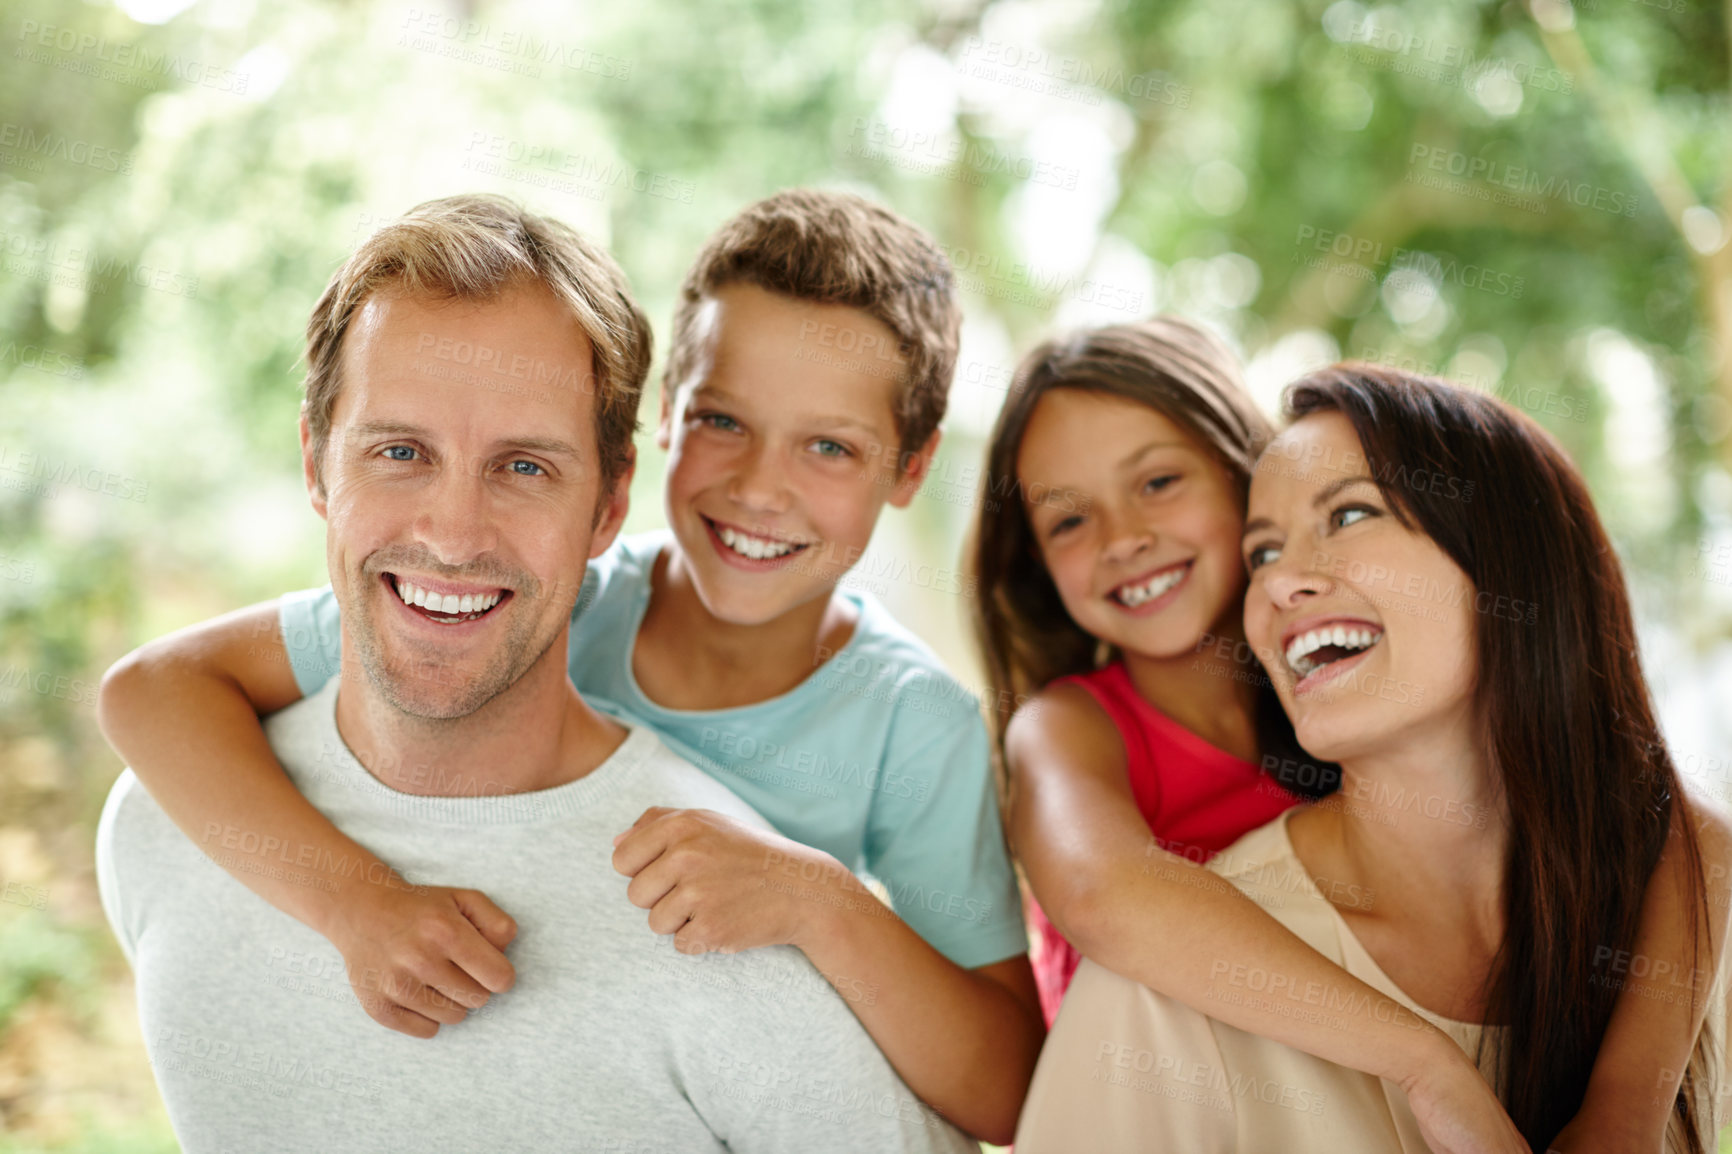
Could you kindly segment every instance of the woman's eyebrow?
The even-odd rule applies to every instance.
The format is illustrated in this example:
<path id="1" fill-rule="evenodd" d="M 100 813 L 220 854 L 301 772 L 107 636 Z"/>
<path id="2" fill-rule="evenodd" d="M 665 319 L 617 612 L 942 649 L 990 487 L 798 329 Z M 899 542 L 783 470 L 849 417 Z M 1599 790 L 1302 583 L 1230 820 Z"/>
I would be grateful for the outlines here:
<path id="1" fill-rule="evenodd" d="M 1314 496 L 1311 503 L 1314 508 L 1319 507 L 1326 503 L 1341 491 L 1356 484 L 1373 484 L 1372 478 L 1366 475 L 1355 475 L 1341 478 L 1326 486 Z"/>
<path id="2" fill-rule="evenodd" d="M 1361 475 L 1339 478 L 1327 486 L 1313 497 L 1311 504 L 1314 508 L 1322 506 L 1343 490 L 1357 484 L 1374 484 L 1372 477 Z M 1264 516 L 1248 520 L 1242 532 L 1242 540 L 1257 532 L 1274 528 L 1273 522 Z"/>

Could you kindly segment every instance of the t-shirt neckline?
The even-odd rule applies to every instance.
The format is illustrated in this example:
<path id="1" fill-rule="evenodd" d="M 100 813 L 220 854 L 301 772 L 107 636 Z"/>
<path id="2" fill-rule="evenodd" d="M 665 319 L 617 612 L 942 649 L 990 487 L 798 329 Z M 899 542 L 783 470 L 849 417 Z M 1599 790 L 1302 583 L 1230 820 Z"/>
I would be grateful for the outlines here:
<path id="1" fill-rule="evenodd" d="M 307 702 L 315 710 L 322 748 L 331 751 L 329 772 L 334 779 L 394 813 L 436 823 L 454 825 L 509 825 L 561 820 L 587 812 L 603 800 L 621 791 L 659 746 L 659 738 L 647 727 L 621 722 L 629 730 L 626 738 L 604 761 L 579 779 L 546 789 L 497 794 L 451 795 L 424 795 L 408 793 L 389 786 L 366 769 L 345 742 L 336 723 L 335 711 L 341 677 L 334 677 Z"/>

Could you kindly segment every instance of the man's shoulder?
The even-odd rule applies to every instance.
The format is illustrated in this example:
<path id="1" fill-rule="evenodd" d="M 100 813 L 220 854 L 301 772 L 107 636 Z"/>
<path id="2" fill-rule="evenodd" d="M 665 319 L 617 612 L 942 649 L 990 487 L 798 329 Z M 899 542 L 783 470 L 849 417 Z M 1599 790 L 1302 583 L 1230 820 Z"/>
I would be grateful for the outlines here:
<path id="1" fill-rule="evenodd" d="M 768 829 L 775 828 L 744 800 L 691 761 L 669 747 L 654 730 L 646 726 L 636 726 L 638 730 L 648 735 L 650 741 L 637 768 L 635 787 L 647 798 L 663 798 L 649 804 L 688 809 L 708 809 Z"/>

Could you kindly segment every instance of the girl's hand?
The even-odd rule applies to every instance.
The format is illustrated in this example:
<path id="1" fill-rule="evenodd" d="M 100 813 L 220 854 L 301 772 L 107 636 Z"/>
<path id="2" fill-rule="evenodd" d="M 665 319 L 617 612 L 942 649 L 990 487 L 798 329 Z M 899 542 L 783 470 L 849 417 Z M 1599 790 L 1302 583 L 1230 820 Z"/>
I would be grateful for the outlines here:
<path id="1" fill-rule="evenodd" d="M 365 1011 L 379 1024 L 414 1037 L 431 1039 L 442 1025 L 454 1025 L 514 983 L 514 969 L 502 952 L 518 932 L 514 921 L 479 891 L 431 886 L 411 886 L 393 871 L 390 884 L 363 884 L 341 902 L 326 935 L 343 955 L 351 986 Z"/>
<path id="2" fill-rule="evenodd" d="M 1426 1063 L 1403 1087 L 1424 1139 L 1435 1154 L 1532 1154 L 1527 1144 L 1476 1067 L 1458 1047 L 1446 1037 L 1438 1035 L 1449 1051 Z"/>
<path id="3" fill-rule="evenodd" d="M 825 910 L 859 900 L 882 904 L 830 854 L 708 810 L 652 807 L 615 840 L 614 869 L 632 879 L 626 894 L 635 906 L 649 910 L 649 927 L 658 934 L 674 934 L 674 947 L 684 954 L 731 953 L 773 944 L 799 944 Z"/>

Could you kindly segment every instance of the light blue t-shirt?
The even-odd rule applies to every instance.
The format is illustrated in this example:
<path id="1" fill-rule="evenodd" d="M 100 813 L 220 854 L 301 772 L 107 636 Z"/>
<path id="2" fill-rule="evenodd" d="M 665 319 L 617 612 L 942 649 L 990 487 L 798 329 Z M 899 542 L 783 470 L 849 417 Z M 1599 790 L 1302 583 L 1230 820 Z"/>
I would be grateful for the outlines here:
<path id="1" fill-rule="evenodd" d="M 921 937 L 962 968 L 976 968 L 1027 952 L 1027 939 L 991 777 L 988 736 L 975 697 L 947 673 L 935 654 L 870 595 L 842 589 L 859 613 L 850 641 L 795 689 L 768 701 L 734 709 L 695 711 L 665 709 L 645 696 L 630 670 L 635 639 L 649 602 L 653 564 L 673 535 L 658 531 L 623 538 L 589 566 L 573 613 L 567 663 L 575 686 L 592 705 L 627 722 L 652 727 L 673 749 L 720 781 L 791 839 L 824 850 L 857 873 L 866 873 L 885 885 L 895 910 Z M 339 608 L 329 587 L 286 595 L 280 604 L 283 638 L 300 691 L 309 696 L 337 672 L 341 649 Z"/>

